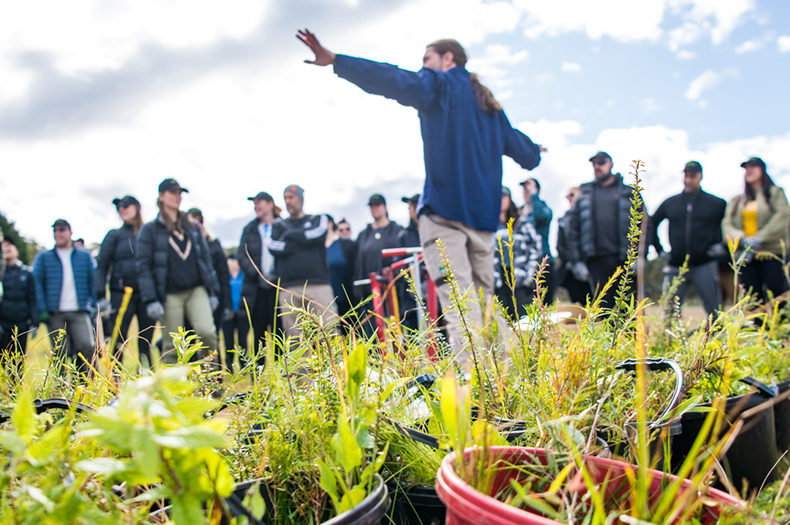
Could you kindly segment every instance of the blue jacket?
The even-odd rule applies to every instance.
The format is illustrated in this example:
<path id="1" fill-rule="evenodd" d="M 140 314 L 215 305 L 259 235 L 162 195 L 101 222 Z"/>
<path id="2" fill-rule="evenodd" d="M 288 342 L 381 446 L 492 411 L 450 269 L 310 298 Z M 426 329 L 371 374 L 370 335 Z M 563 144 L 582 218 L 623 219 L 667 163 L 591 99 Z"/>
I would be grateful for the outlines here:
<path id="1" fill-rule="evenodd" d="M 423 138 L 426 179 L 418 208 L 428 207 L 444 219 L 462 222 L 477 230 L 495 232 L 498 226 L 501 203 L 502 155 L 509 156 L 526 169 L 532 169 L 540 163 L 540 149 L 527 136 L 512 127 L 503 111 L 491 115 L 480 108 L 469 81 L 469 72 L 460 66 L 445 72 L 424 68 L 417 72 L 402 70 L 395 66 L 337 54 L 334 69 L 337 75 L 355 84 L 369 93 L 381 95 L 418 110 Z"/>
<path id="2" fill-rule="evenodd" d="M 52 312 L 59 311 L 63 276 L 63 267 L 59 257 L 54 249 L 39 253 L 35 260 L 33 271 L 35 281 L 38 312 Z M 78 310 L 83 311 L 91 311 L 96 302 L 95 296 L 94 269 L 92 257 L 87 251 L 75 248 L 72 252 L 71 260 L 78 303 Z"/>

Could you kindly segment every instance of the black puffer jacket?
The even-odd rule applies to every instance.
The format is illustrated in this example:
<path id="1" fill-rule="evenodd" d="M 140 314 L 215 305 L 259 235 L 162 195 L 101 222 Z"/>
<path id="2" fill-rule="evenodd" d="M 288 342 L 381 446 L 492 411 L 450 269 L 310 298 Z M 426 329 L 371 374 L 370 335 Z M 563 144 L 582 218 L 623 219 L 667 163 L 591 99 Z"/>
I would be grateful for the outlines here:
<path id="1" fill-rule="evenodd" d="M 17 262 L 17 264 L 6 267 L 3 279 L 4 296 L 0 306 L 0 324 L 7 326 L 19 325 L 24 326 L 38 326 L 39 322 L 36 304 L 36 294 L 34 278 L 29 268 Z"/>
<path id="2" fill-rule="evenodd" d="M 580 185 L 580 192 L 571 211 L 570 220 L 566 231 L 568 255 L 570 262 L 584 261 L 597 256 L 596 247 L 593 202 L 596 183 L 592 182 Z M 617 236 L 618 244 L 618 255 L 622 261 L 626 261 L 629 244 L 628 235 L 630 227 L 630 218 L 631 201 L 634 191 L 632 187 L 624 184 L 621 174 L 615 174 L 616 179 L 614 183 L 617 187 L 616 206 L 610 212 L 616 214 L 617 231 L 612 233 Z"/>
<path id="3" fill-rule="evenodd" d="M 95 276 L 97 300 L 105 298 L 107 281 L 109 273 L 109 288 L 111 292 L 123 292 L 124 287 L 129 286 L 137 292 L 139 287 L 138 282 L 138 275 L 136 263 L 137 239 L 132 225 L 124 224 L 122 227 L 109 231 L 102 242 L 97 261 L 96 278 Z"/>
<path id="4" fill-rule="evenodd" d="M 162 218 L 158 215 L 155 220 L 145 224 L 139 232 L 136 261 L 140 291 L 143 302 L 147 304 L 158 301 L 164 304 L 166 299 L 166 288 L 168 276 L 169 234 Z M 219 284 L 212 262 L 207 242 L 198 228 L 189 221 L 185 221 L 186 232 L 190 237 L 193 248 L 197 253 L 199 271 L 204 285 L 211 296 L 219 297 Z"/>

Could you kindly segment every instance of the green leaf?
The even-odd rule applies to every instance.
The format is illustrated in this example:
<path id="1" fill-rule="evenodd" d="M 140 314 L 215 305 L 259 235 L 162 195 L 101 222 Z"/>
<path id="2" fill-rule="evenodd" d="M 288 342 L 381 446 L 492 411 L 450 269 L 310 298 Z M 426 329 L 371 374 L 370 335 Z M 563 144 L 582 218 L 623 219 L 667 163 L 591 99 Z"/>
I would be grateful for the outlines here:
<path id="1" fill-rule="evenodd" d="M 441 385 L 441 412 L 450 442 L 457 442 L 458 424 L 457 390 L 454 375 L 449 370 L 442 380 Z"/>
<path id="2" fill-rule="evenodd" d="M 265 502 L 261 494 L 260 485 L 260 481 L 252 485 L 247 491 L 243 503 L 245 508 L 249 509 L 251 513 L 256 519 L 261 520 L 265 514 L 266 508 Z"/>
<path id="3" fill-rule="evenodd" d="M 93 459 L 80 461 L 75 464 L 75 468 L 88 472 L 103 475 L 107 477 L 110 477 L 127 470 L 129 466 L 126 462 L 111 458 L 97 458 Z"/>
<path id="4" fill-rule="evenodd" d="M 172 504 L 172 514 L 173 522 L 177 525 L 189 525 L 205 523 L 206 519 L 199 498 L 189 493 L 182 493 L 173 497 Z"/>
<path id="5" fill-rule="evenodd" d="M 196 416 L 202 416 L 219 405 L 219 401 L 208 399 L 186 398 L 180 400 L 175 403 L 174 410 L 183 414 L 186 418 L 190 419 Z"/>
<path id="6" fill-rule="evenodd" d="M 69 433 L 69 429 L 62 425 L 56 425 L 47 431 L 37 440 L 28 447 L 27 454 L 32 461 L 37 463 L 46 461 L 52 456 L 57 447 L 64 443 Z"/>
<path id="7" fill-rule="evenodd" d="M 224 435 L 207 425 L 199 425 L 201 426 L 186 427 L 180 428 L 164 435 L 153 436 L 153 440 L 160 445 L 166 447 L 181 449 L 220 448 L 224 448 L 226 443 L 226 439 Z"/>
<path id="8" fill-rule="evenodd" d="M 348 472 L 362 463 L 362 450 L 357 441 L 356 437 L 351 431 L 348 421 L 341 417 L 338 421 L 338 431 L 333 437 L 331 441 L 336 457 L 344 471 Z"/>
<path id="9" fill-rule="evenodd" d="M 352 509 L 361 503 L 366 498 L 367 494 L 363 486 L 357 485 L 342 496 L 340 507 L 340 513 L 345 512 Z"/>
<path id="10" fill-rule="evenodd" d="M 360 387 L 364 380 L 367 366 L 367 346 L 360 342 L 348 356 L 346 360 L 346 369 L 347 381 L 346 392 L 350 400 L 355 400 L 358 398 Z"/>
<path id="11" fill-rule="evenodd" d="M 12 419 L 12 423 L 17 433 L 26 444 L 30 442 L 36 429 L 36 414 L 33 405 L 32 395 L 29 389 L 24 389 L 18 394 L 14 409 Z"/>
<path id="12" fill-rule="evenodd" d="M 26 447 L 25 442 L 16 433 L 1 431 L 0 434 L 0 446 L 1 448 L 12 452 L 17 457 L 24 455 Z"/>
<path id="13" fill-rule="evenodd" d="M 129 439 L 129 444 L 135 464 L 141 473 L 152 481 L 156 480 L 160 469 L 160 464 L 159 447 L 155 440 L 155 436 L 149 432 L 142 428 L 135 428 Z"/>
<path id="14" fill-rule="evenodd" d="M 339 509 L 339 499 L 337 489 L 337 481 L 331 468 L 325 462 L 318 460 L 317 462 L 320 474 L 320 481 L 319 483 L 321 487 L 330 497 L 336 509 Z"/>
<path id="15" fill-rule="evenodd" d="M 48 513 L 52 513 L 54 509 L 55 505 L 44 493 L 42 490 L 36 487 L 28 486 L 23 487 L 24 492 L 26 492 L 30 498 L 39 503 L 45 508 Z"/>

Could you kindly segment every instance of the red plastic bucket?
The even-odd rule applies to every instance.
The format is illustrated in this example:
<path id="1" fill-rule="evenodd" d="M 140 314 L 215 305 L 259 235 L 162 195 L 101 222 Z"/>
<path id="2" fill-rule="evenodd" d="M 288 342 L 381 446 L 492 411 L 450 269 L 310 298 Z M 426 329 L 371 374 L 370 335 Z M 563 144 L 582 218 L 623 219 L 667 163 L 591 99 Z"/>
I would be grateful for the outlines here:
<path id="1" fill-rule="evenodd" d="M 447 507 L 446 525 L 555 525 L 559 522 L 509 505 L 474 489 L 455 473 L 453 465 L 456 451 L 444 458 L 437 476 L 436 489 L 439 497 Z M 626 463 L 597 457 L 587 456 L 586 461 L 587 469 L 596 484 L 608 479 L 606 496 L 612 496 L 623 490 L 627 490 L 626 470 L 636 468 Z M 493 462 L 500 461 L 516 465 L 520 464 L 540 462 L 545 464 L 549 451 L 542 449 L 515 447 L 491 447 Z M 679 478 L 650 469 L 652 499 L 658 496 L 665 484 Z M 739 507 L 743 505 L 742 501 L 716 489 L 708 489 L 707 498 L 726 505 Z M 495 493 L 517 474 L 517 469 L 500 469 L 494 480 L 491 493 Z M 708 525 L 715 522 L 719 515 L 719 506 L 705 506 L 701 524 Z M 466 459 L 480 450 L 473 448 L 463 451 Z M 689 486 L 690 481 L 686 481 L 682 488 Z"/>

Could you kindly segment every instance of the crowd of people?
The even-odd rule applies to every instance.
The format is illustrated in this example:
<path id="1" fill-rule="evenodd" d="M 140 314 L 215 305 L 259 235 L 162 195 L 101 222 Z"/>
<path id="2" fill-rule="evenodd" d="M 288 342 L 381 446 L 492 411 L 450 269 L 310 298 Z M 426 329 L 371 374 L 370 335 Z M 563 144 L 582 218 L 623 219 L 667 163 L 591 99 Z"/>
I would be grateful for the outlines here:
<path id="1" fill-rule="evenodd" d="M 140 202 L 132 196 L 113 199 L 122 226 L 107 233 L 95 258 L 71 240 L 71 225 L 62 218 L 53 223 L 54 248 L 37 254 L 32 270 L 21 264 L 13 240 L 2 241 L 5 270 L 0 316 L 3 349 L 25 350 L 24 335 L 34 336 L 41 321 L 53 336 L 64 328 L 71 343 L 65 346 L 81 367 L 92 360 L 96 345 L 95 315 L 106 317 L 105 332 L 112 330 L 126 289 L 133 290 L 120 325 L 120 340 L 127 339 L 132 319 L 137 318 L 139 360 L 151 363 L 150 349 L 156 325 L 166 334 L 188 326 L 209 349 L 247 347 L 250 328 L 255 342 L 280 329 L 288 337 L 300 334 L 294 309 L 314 309 L 329 327 L 355 306 L 366 335 L 373 335 L 369 304 L 370 285 L 353 285 L 392 264 L 392 258 L 382 256 L 382 249 L 417 246 L 427 251 L 434 239 L 422 239 L 419 230 L 420 194 L 401 198 L 410 213 L 410 223 L 404 227 L 390 220 L 385 196 L 374 193 L 367 202 L 372 221 L 354 240 L 346 220 L 335 221 L 331 215 L 304 213 L 304 189 L 292 183 L 282 192 L 287 217 L 269 193 L 263 191 L 250 198 L 256 217 L 242 229 L 238 247 L 227 254 L 210 230 L 200 209 L 180 210 L 181 195 L 188 190 L 171 178 L 160 183 L 157 218 L 144 224 Z M 502 185 L 498 230 L 487 248 L 494 260 L 487 270 L 494 282 L 495 295 L 510 315 L 517 317 L 535 299 L 536 279 L 542 266 L 546 302 L 553 302 L 558 288 L 565 288 L 571 301 L 585 304 L 627 260 L 633 188 L 625 184 L 608 154 L 600 151 L 590 158 L 595 180 L 568 191 L 569 210 L 559 220 L 555 259 L 547 236 L 553 212 L 540 197 L 540 181 L 530 177 L 521 183 L 525 206 L 516 207 L 510 189 Z M 736 256 L 745 253 L 739 281 L 763 300 L 789 290 L 783 266 L 790 228 L 790 209 L 783 190 L 773 183 L 761 158 L 744 161 L 744 192 L 727 202 L 702 190 L 703 168 L 697 161 L 688 161 L 683 170 L 683 190 L 663 202 L 648 219 L 648 239 L 660 257 L 666 260 L 664 288 L 687 266 L 675 295 L 682 302 L 689 284 L 694 286 L 708 315 L 721 308 L 720 268 L 727 267 L 731 257 L 722 236 L 739 239 Z M 408 328 L 415 329 L 416 299 L 402 288 L 399 315 Z M 162 337 L 162 355 L 166 363 L 175 360 L 172 338 Z M 664 249 L 657 228 L 665 219 L 669 224 L 669 249 Z M 612 308 L 612 290 L 601 298 L 604 307 Z"/>
<path id="2" fill-rule="evenodd" d="M 568 191 L 569 210 L 558 221 L 557 260 L 548 243 L 553 212 L 540 196 L 541 183 L 532 176 L 521 183 L 525 205 L 518 209 L 509 188 L 502 186 L 502 155 L 509 156 L 527 170 L 535 169 L 546 149 L 512 127 L 493 95 L 465 67 L 466 53 L 456 40 L 440 40 L 427 46 L 420 72 L 404 71 L 392 65 L 331 53 L 306 29 L 296 36 L 316 54 L 311 64 L 334 67 L 335 74 L 370 92 L 418 109 L 425 151 L 426 180 L 422 193 L 401 198 L 410 211 L 409 225 L 401 226 L 390 220 L 384 195 L 372 194 L 367 203 L 372 221 L 353 241 L 349 223 L 322 213 L 305 212 L 305 189 L 293 183 L 285 187 L 281 199 L 287 215 L 266 190 L 249 197 L 256 217 L 243 228 L 236 250 L 227 255 L 196 208 L 181 211 L 181 195 L 188 190 L 171 178 L 159 184 L 156 219 L 144 223 L 140 202 L 132 195 L 113 200 L 122 226 L 107 233 L 95 259 L 72 241 L 71 225 L 62 218 L 53 223 L 54 247 L 37 255 L 31 271 L 20 264 L 13 241 L 3 241 L 5 297 L 0 305 L 2 347 L 24 352 L 24 336 L 33 334 L 41 321 L 53 335 L 64 328 L 70 342 L 64 346 L 84 372 L 96 348 L 93 314 L 105 318 L 111 332 L 125 295 L 132 294 L 120 323 L 120 340 L 126 340 L 131 320 L 137 317 L 140 362 L 150 363 L 154 325 L 162 329 L 162 361 L 173 362 L 176 358 L 170 333 L 183 326 L 197 333 L 207 350 L 220 349 L 220 330 L 225 348 L 246 347 L 251 328 L 254 348 L 270 334 L 282 333 L 292 341 L 309 322 L 340 330 L 337 319 L 354 308 L 358 319 L 368 320 L 370 287 L 354 285 L 394 262 L 381 254 L 385 248 L 421 247 L 429 279 L 436 285 L 450 347 L 460 366 L 469 366 L 468 344 L 460 335 L 458 312 L 453 308 L 446 260 L 450 262 L 458 291 L 482 290 L 486 302 L 497 296 L 509 315 L 517 317 L 534 298 L 538 275 L 542 276 L 547 302 L 553 302 L 559 287 L 565 288 L 571 300 L 582 303 L 596 295 L 627 257 L 634 191 L 613 168 L 612 157 L 602 150 L 590 158 L 594 180 Z M 692 160 L 683 167 L 683 191 L 663 202 L 651 217 L 645 213 L 649 241 L 666 261 L 665 287 L 685 264 L 688 270 L 676 294 L 682 303 L 688 283 L 694 285 L 709 315 L 722 305 L 718 267 L 730 258 L 721 234 L 738 240 L 736 258 L 743 254 L 741 282 L 764 300 L 789 289 L 783 265 L 790 227 L 790 210 L 784 191 L 773 183 L 761 158 L 745 160 L 744 191 L 727 202 L 702 190 L 702 165 Z M 417 299 L 401 288 L 401 319 L 413 329 Z M 467 320 L 478 325 L 485 321 L 479 301 L 470 301 Z M 668 221 L 670 249 L 665 250 L 656 230 L 662 221 Z M 614 287 L 600 298 L 604 308 L 613 308 Z M 372 336 L 372 323 L 363 321 L 361 330 Z M 306 317 L 296 316 L 297 310 L 311 313 Z"/>

